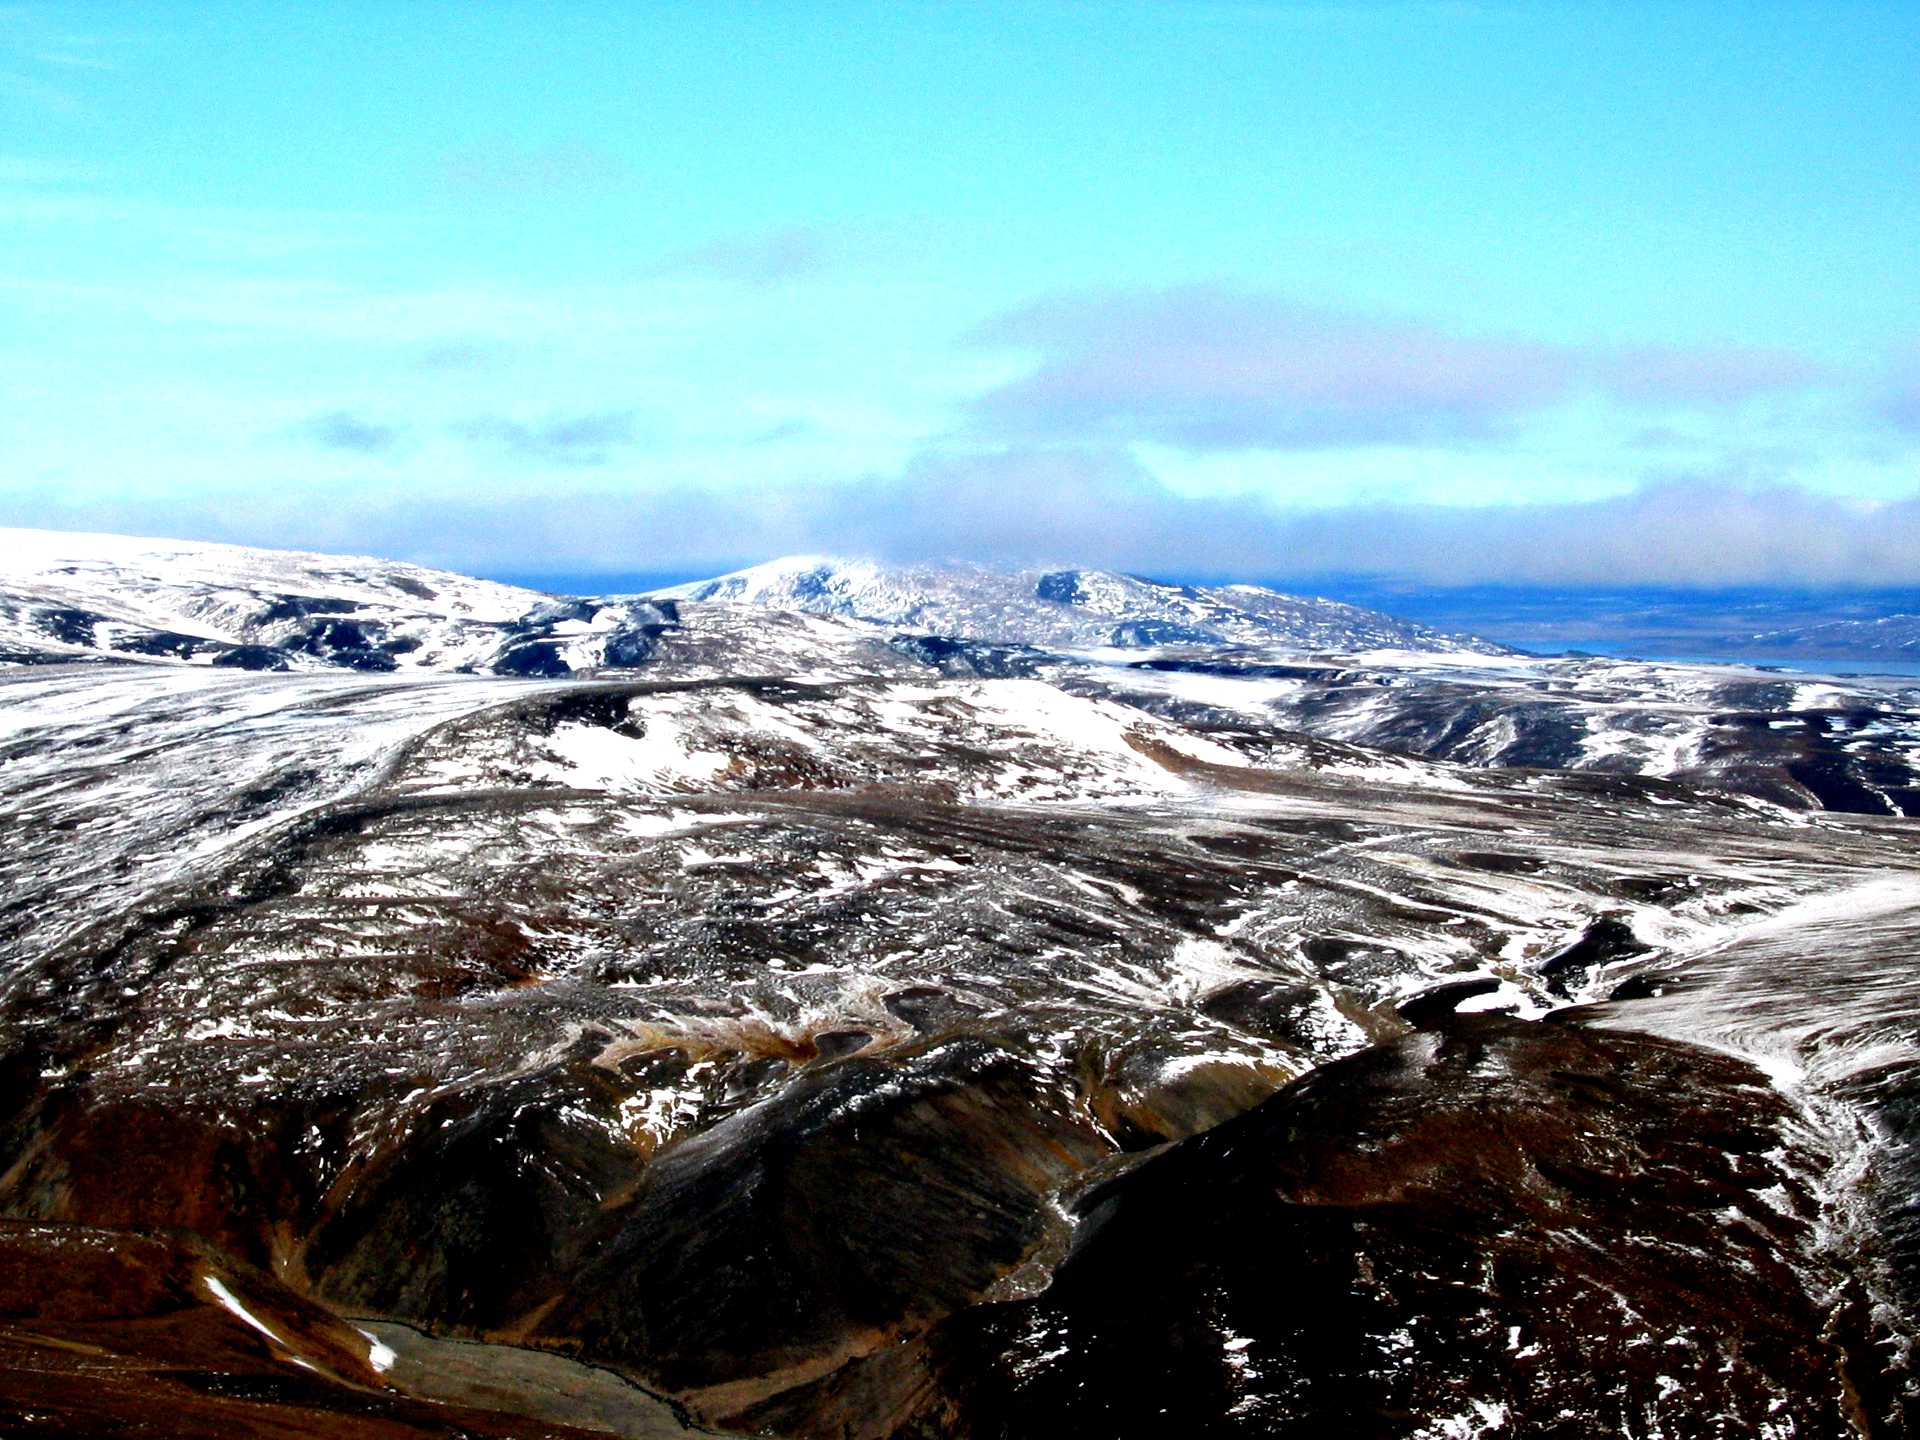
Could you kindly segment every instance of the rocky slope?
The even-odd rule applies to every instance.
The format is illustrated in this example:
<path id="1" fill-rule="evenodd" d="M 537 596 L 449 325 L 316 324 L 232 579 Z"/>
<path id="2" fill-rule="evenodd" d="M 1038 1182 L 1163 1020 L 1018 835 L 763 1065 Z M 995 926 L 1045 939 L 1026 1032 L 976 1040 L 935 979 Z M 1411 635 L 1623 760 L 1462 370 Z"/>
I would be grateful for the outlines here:
<path id="1" fill-rule="evenodd" d="M 953 673 L 1043 674 L 1060 687 L 1190 719 L 1248 717 L 1329 739 L 1481 766 L 1556 768 L 1673 778 L 1787 805 L 1895 815 L 1920 815 L 1920 690 L 1897 682 L 1794 677 L 1747 667 L 1525 656 L 1471 636 L 1449 635 L 1373 611 L 1246 586 L 1199 589 L 1095 571 L 999 571 L 976 567 L 883 567 L 868 562 L 796 558 L 657 593 L 670 603 L 715 602 L 832 616 L 894 632 L 896 649 Z"/>
<path id="2" fill-rule="evenodd" d="M 1292 729 L 1285 684 L 1231 647 L 1088 660 L 965 639 L 901 645 L 892 627 L 692 599 L 676 603 L 642 666 L 550 678 L 324 668 L 252 674 L 177 659 L 12 668 L 0 682 L 0 1312 L 0 1429 L 35 1434 L 625 1434 L 840 1434 L 1899 1435 L 1915 1427 L 1911 1345 L 1920 848 L 1908 822 L 1609 768 L 1553 769 L 1396 753 Z M 1305 697 L 1369 684 L 1402 707 L 1469 682 L 1507 694 L 1493 660 L 1367 655 L 1309 665 Z M 1568 692 L 1517 687 L 1511 701 L 1678 722 L 1713 705 L 1648 691 L 1604 702 L 1601 675 Z"/>
<path id="3" fill-rule="evenodd" d="M 542 1384 L 527 1384 L 522 1354 L 486 1346 L 493 1384 L 464 1383 L 457 1373 L 460 1352 L 422 1355 L 420 1343 L 383 1326 L 401 1349 L 193 1238 L 0 1221 L 0 1430 L 7 1434 L 170 1437 L 212 1440 L 270 1436 L 287 1440 L 431 1440 L 457 1433 L 478 1440 L 582 1440 L 605 1433 L 611 1416 L 626 1435 L 663 1436 L 687 1433 L 674 1408 L 627 1385 L 613 1391 L 591 1371 L 543 1356 L 528 1357 L 549 1367 Z M 433 1400 L 395 1392 L 425 1357 L 434 1361 L 438 1382 L 420 1386 Z"/>
<path id="4" fill-rule="evenodd" d="M 1888 1401 L 1866 1326 L 1821 1304 L 1841 1277 L 1804 1257 L 1803 1240 L 1819 1213 L 1790 1110 L 1755 1071 L 1727 1058 L 1634 1037 L 1463 1015 L 1427 1031 L 1331 1064 L 1258 1108 L 1174 1146 L 1079 1198 L 1077 1239 L 1043 1294 L 956 1313 L 911 1343 L 866 1357 L 809 1391 L 758 1411 L 755 1419 L 831 1416 L 847 1435 L 1010 1437 L 1038 1434 L 1249 1436 L 1847 1434 L 1854 1416 Z"/>
<path id="5" fill-rule="evenodd" d="M 1903 816 L 1920 816 L 1920 689 L 1905 681 L 1795 675 L 1735 665 L 1694 665 L 1610 660 L 1390 652 L 1306 659 L 1238 647 L 1225 650 L 1170 649 L 1148 656 L 1050 667 L 1048 676 L 1065 689 L 1109 698 L 1189 722 L 1254 718 L 1331 740 L 1477 766 L 1542 768 L 1669 779 L 1791 807 Z"/>

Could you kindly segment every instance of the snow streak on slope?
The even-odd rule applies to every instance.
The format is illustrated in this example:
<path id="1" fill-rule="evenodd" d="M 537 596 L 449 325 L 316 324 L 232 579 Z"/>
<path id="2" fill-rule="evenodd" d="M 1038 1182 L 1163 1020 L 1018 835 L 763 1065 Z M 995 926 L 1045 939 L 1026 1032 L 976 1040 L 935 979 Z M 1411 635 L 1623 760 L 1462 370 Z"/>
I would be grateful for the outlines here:
<path id="1" fill-rule="evenodd" d="M 1920 1062 L 1920 1032 L 1912 1018 L 1920 1012 L 1920 873 L 1902 869 L 1792 904 L 1764 918 L 1736 924 L 1704 946 L 1683 947 L 1643 976 L 1643 983 L 1656 983 L 1662 994 L 1619 1003 L 1607 1010 L 1605 1024 L 1649 1029 L 1726 1048 L 1759 1062 L 1783 1087 L 1804 1092 L 1832 1091 L 1890 1064 Z"/>
<path id="2" fill-rule="evenodd" d="M 1764 632 L 1733 639 L 1747 653 L 1786 657 L 1804 656 L 1822 660 L 1833 657 L 1863 660 L 1911 662 L 1920 655 L 1920 614 L 1894 614 L 1870 619 L 1851 619 L 1830 621 L 1797 628 Z"/>
<path id="3" fill-rule="evenodd" d="M 1881 1275 L 1875 1287 L 1877 1303 L 1896 1318 L 1920 1302 L 1920 1215 L 1912 1201 L 1920 1182 L 1920 1132 L 1911 1121 L 1920 1104 L 1920 871 L 1892 846 L 1888 859 L 1902 866 L 1735 925 L 1708 943 L 1687 947 L 1637 971 L 1621 999 L 1595 1009 L 1592 1022 L 1610 1029 L 1646 1031 L 1730 1052 L 1752 1061 L 1802 1104 L 1834 1160 L 1827 1242 L 1863 1253 Z"/>
<path id="4" fill-rule="evenodd" d="M 378 783 L 406 743 L 449 718 L 495 706 L 529 686 L 447 677 L 424 681 L 382 680 L 341 675 L 263 676 L 161 667 L 22 672 L 0 676 L 0 805 L 8 820 L 9 844 L 0 851 L 0 931 L 10 963 L 0 985 L 37 953 L 164 891 L 191 885 L 227 865 L 238 851 L 306 813 Z"/>
<path id="5" fill-rule="evenodd" d="M 1053 682 L 1084 693 L 1108 695 L 1188 723 L 1259 721 L 1350 744 L 1484 766 L 1549 768 L 1674 780 L 1788 806 L 1889 815 L 1920 815 L 1920 689 L 1887 679 L 1808 680 L 1749 667 L 1384 651 L 1306 660 L 1258 647 L 1169 648 L 1144 655 L 1100 651 L 1043 668 Z"/>
<path id="6" fill-rule="evenodd" d="M 1732 804 L 1696 813 L 1698 853 L 1673 854 L 1679 826 L 1634 790 L 1543 792 L 1535 778 L 1315 751 L 1268 732 L 1201 732 L 1032 681 L 700 681 L 598 685 L 240 676 L 148 669 L 25 674 L 7 681 L 6 807 L 20 841 L 5 858 L 13 977 L 53 950 L 152 948 L 163 916 L 194 914 L 190 953 L 149 982 L 120 1072 L 175 1084 L 235 1041 L 230 1079 L 317 1074 L 301 1038 L 313 1024 L 378 1025 L 389 1046 L 411 1047 L 397 996 L 416 986 L 521 990 L 505 1030 L 466 1012 L 475 1036 L 440 1055 L 508 1045 L 515 1073 L 594 1023 L 629 1054 L 687 1046 L 741 1060 L 769 1044 L 804 1050 L 841 1031 L 885 1047 L 915 1033 L 888 1009 L 888 997 L 918 987 L 963 1007 L 1047 1014 L 1045 1052 L 1063 1062 L 1089 1034 L 1150 1019 L 1163 1033 L 1133 1064 L 1162 1088 L 1205 1059 L 1276 1077 L 1356 1043 L 1411 992 L 1438 980 L 1484 982 L 1508 1009 L 1550 1002 L 1531 966 L 1603 911 L 1621 915 L 1651 944 L 1687 945 L 1718 923 L 1727 895 L 1771 906 L 1824 882 L 1811 847 Z M 703 937 L 738 922 L 757 938 L 743 951 Z M 650 1114 L 698 1117 L 700 1088 Z M 165 1062 L 153 1045 L 172 1033 L 189 1047 Z M 423 1050 L 412 1063 L 457 1080 Z"/>

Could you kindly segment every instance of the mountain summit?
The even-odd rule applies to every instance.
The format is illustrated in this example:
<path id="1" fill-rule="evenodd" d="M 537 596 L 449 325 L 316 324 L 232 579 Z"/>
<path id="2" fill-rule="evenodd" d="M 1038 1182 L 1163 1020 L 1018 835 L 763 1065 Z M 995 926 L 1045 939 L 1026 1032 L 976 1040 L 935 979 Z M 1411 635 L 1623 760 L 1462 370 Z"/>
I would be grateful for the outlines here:
<path id="1" fill-rule="evenodd" d="M 991 642 L 1081 648 L 1181 645 L 1258 644 L 1314 651 L 1503 649 L 1472 637 L 1449 635 L 1388 614 L 1321 598 L 1295 596 L 1247 583 L 1205 588 L 1096 569 L 1060 568 L 1001 569 L 961 563 L 889 566 L 865 560 L 796 555 L 710 579 L 651 592 L 650 599 L 752 603 L 771 608 L 864 621 L 894 628 Z"/>
<path id="2" fill-rule="evenodd" d="M 269 670 L 455 671 L 549 677 L 646 663 L 663 632 L 682 623 L 675 601 L 716 602 L 703 625 L 746 629 L 768 641 L 767 617 L 728 616 L 742 607 L 851 621 L 840 638 L 854 644 L 881 643 L 891 633 L 1068 650 L 1237 645 L 1306 652 L 1502 650 L 1487 642 L 1452 636 L 1380 612 L 1248 585 L 1202 588 L 1089 569 L 1008 570 L 965 564 L 888 567 L 860 560 L 797 556 L 636 598 L 563 597 L 388 560 L 130 537 L 0 529 L 0 665 L 106 659 L 196 663 Z M 804 643 L 821 643 L 817 625 Z"/>

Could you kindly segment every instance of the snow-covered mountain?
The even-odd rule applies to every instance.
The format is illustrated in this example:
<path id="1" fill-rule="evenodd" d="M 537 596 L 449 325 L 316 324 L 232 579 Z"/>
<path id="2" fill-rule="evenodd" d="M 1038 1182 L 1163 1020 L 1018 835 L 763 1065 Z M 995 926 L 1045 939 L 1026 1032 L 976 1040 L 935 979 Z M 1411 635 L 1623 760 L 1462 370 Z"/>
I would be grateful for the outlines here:
<path id="1" fill-rule="evenodd" d="M 706 581 L 623 599 L 562 597 L 395 561 L 166 540 L 25 530 L 0 530 L 0 665 L 106 658 L 181 662 L 273 670 L 443 671 L 552 676 L 645 663 L 665 629 L 679 625 L 681 602 L 712 602 L 851 622 L 876 639 L 901 635 L 1071 649 L 1238 643 L 1297 652 L 1501 650 L 1362 608 L 1247 586 L 1200 589 L 1093 570 L 1014 571 L 968 566 L 882 568 L 869 562 L 787 559 Z"/>
<path id="2" fill-rule="evenodd" d="M 1058 601 L 1066 629 L 1028 646 L 950 611 L 875 621 L 718 598 L 575 602 L 386 563 L 76 536 L 10 552 L 0 592 L 28 660 L 0 674 L 0 1406 L 54 1418 L 33 1433 L 305 1436 L 761 1434 L 947 1440 L 973 1435 L 1604 1434 L 1898 1434 L 1919 1307 L 1920 843 L 1908 820 L 1920 715 L 1897 695 L 1733 670 L 1426 651 L 1302 656 L 1295 640 L 1071 645 L 1087 614 L 1203 625 L 1204 594 Z M 988 577 L 949 603 L 1006 615 L 1010 580 Z M 283 657 L 292 674 L 211 664 L 247 644 Z M 354 623 L 364 643 L 332 645 L 310 626 Z M 611 639 L 646 637 L 632 664 L 608 665 Z"/>
<path id="3" fill-rule="evenodd" d="M 0 528 L 0 664 L 57 663 L 91 659 L 160 660 L 259 670 L 451 671 L 555 676 L 593 667 L 637 663 L 668 616 L 643 601 L 607 604 L 562 597 L 401 562 L 217 544 L 78 533 Z"/>
<path id="4" fill-rule="evenodd" d="M 172 541 L 0 530 L 0 666 L 90 661 L 257 670 L 578 678 L 638 671 L 659 682 L 722 677 L 1028 679 L 1192 723 L 1256 723 L 1353 745 L 1485 767 L 1548 767 L 1680 780 L 1795 807 L 1920 814 L 1920 694 L 1872 681 L 1799 681 L 1738 667 L 1527 657 L 1353 607 L 1237 585 L 1206 591 L 1084 569 L 1016 572 L 969 566 L 885 568 L 868 563 L 792 559 L 638 598 L 567 598 L 392 561 Z"/>
<path id="5" fill-rule="evenodd" d="M 1238 643 L 1309 652 L 1393 649 L 1429 652 L 1468 649 L 1504 653 L 1506 648 L 1468 636 L 1450 635 L 1384 613 L 1325 599 L 1294 596 L 1250 584 L 1199 588 L 1101 570 L 1064 568 L 1011 570 L 964 564 L 884 566 L 871 561 L 804 556 L 784 558 L 719 577 L 651 592 L 655 598 L 697 601 L 729 601 L 850 619 L 907 631 L 994 642 L 1073 649 Z"/>

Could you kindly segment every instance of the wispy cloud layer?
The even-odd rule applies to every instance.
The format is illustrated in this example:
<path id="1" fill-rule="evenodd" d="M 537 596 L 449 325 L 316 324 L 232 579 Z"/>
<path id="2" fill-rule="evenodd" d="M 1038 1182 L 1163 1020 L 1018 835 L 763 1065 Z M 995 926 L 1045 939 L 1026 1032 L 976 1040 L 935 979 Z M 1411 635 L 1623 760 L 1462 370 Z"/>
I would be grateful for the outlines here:
<path id="1" fill-rule="evenodd" d="M 79 98 L 65 89 L 48 83 L 32 75 L 14 70 L 0 70 L 0 98 L 11 99 L 25 106 L 63 117 L 80 114 L 84 106 Z"/>
<path id="2" fill-rule="evenodd" d="M 760 234 L 726 237 L 671 255 L 654 268 L 653 273 L 664 276 L 703 276 L 755 286 L 776 285 L 812 277 L 826 269 L 832 256 L 826 238 L 821 231 L 804 227 L 791 227 Z"/>
<path id="3" fill-rule="evenodd" d="M 1880 417 L 1901 430 L 1920 435 L 1920 349 L 1902 357 L 1901 362 L 1895 365 L 1885 385 L 1878 407 Z"/>
<path id="4" fill-rule="evenodd" d="M 1065 561 L 1184 574 L 1296 577 L 1338 574 L 1396 576 L 1440 585 L 1497 581 L 1705 586 L 1757 583 L 1837 585 L 1920 583 L 1920 499 L 1874 504 L 1783 487 L 1751 489 L 1708 479 L 1670 481 L 1610 499 L 1583 503 L 1464 506 L 1383 504 L 1308 511 L 1278 509 L 1247 497 L 1180 497 L 1115 452 L 1013 450 L 987 456 L 922 460 L 894 484 L 854 487 L 824 495 L 800 516 L 803 531 L 780 549 L 858 548 L 897 558 L 980 554 L 1021 561 Z"/>
<path id="5" fill-rule="evenodd" d="M 975 332 L 976 343 L 1033 354 L 1038 362 L 1028 374 L 979 398 L 972 413 L 981 430 L 1011 438 L 1125 442 L 1142 438 L 1192 451 L 1471 442 L 1501 434 L 1521 418 L 1589 391 L 1635 403 L 1675 405 L 1726 404 L 1770 390 L 1805 386 L 1819 377 L 1814 365 L 1788 354 L 1756 349 L 1580 349 L 1511 338 L 1477 336 L 1417 322 L 1381 319 L 1303 304 L 1277 295 L 1213 286 L 1072 295 L 1050 299 L 1001 316 Z"/>
<path id="6" fill-rule="evenodd" d="M 637 434 L 636 416 L 632 410 L 551 417 L 535 424 L 497 416 L 480 417 L 457 428 L 463 438 L 498 447 L 512 457 L 557 464 L 588 466 L 605 464 L 614 448 L 631 443 Z"/>
<path id="7" fill-rule="evenodd" d="M 448 426 L 392 422 L 345 409 L 320 414 L 291 428 L 291 435 L 323 450 L 361 456 L 390 455 L 438 436 L 449 436 L 475 452 L 542 467 L 591 467 L 607 464 L 616 450 L 631 445 L 640 433 L 636 413 L 629 410 L 553 415 L 541 420 L 525 420 L 502 415 L 482 415 Z"/>
<path id="8" fill-rule="evenodd" d="M 1920 433 L 1920 383 L 1895 392 L 1887 398 L 1884 408 L 1884 415 L 1894 424 L 1903 429 Z"/>
<path id="9" fill-rule="evenodd" d="M 48 116 L 70 118 L 87 112 L 81 91 L 71 85 L 88 78 L 88 72 L 110 72 L 119 68 L 119 54 L 127 43 L 126 37 L 79 32 L 66 28 L 58 11 L 45 6 L 0 6 L 0 100 L 11 99 Z"/>
<path id="10" fill-rule="evenodd" d="M 189 500 L 128 498 L 83 502 L 53 493 L 4 507 L 4 521 L 380 553 L 484 572 L 656 573 L 714 571 L 791 552 L 833 552 L 896 559 L 966 557 L 1012 562 L 1089 564 L 1157 574 L 1296 581 L 1331 575 L 1373 576 L 1440 585 L 1497 582 L 1705 587 L 1745 584 L 1836 586 L 1920 584 L 1920 498 L 1872 503 L 1787 488 L 1748 488 L 1710 480 L 1672 481 L 1599 502 L 1462 507 L 1382 504 L 1313 511 L 1281 510 L 1249 497 L 1192 497 L 1175 494 L 1119 449 L 1020 449 L 926 455 L 894 478 L 751 493 L 679 486 L 638 491 L 584 487 L 561 503 L 541 493 L 394 495 L 346 509 L 295 491 Z M 529 427 L 514 443 L 586 453 L 610 438 L 586 424 L 574 432 Z"/>
<path id="11" fill-rule="evenodd" d="M 299 433 L 325 449 L 363 454 L 373 454 L 391 451 L 399 445 L 404 433 L 401 427 L 370 420 L 346 411 L 337 411 L 317 416 L 297 429 Z"/>

